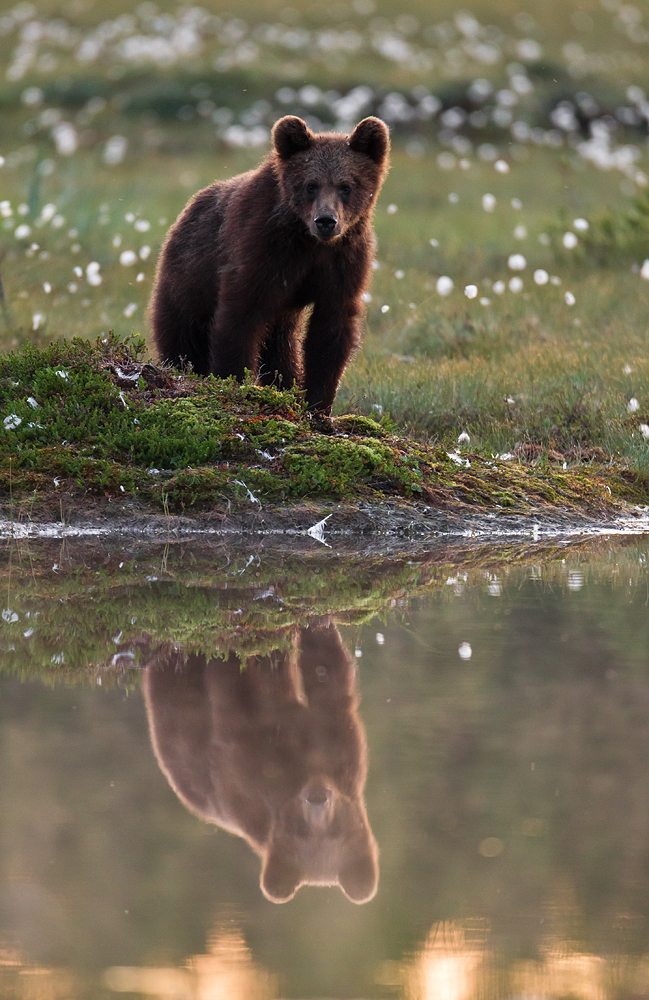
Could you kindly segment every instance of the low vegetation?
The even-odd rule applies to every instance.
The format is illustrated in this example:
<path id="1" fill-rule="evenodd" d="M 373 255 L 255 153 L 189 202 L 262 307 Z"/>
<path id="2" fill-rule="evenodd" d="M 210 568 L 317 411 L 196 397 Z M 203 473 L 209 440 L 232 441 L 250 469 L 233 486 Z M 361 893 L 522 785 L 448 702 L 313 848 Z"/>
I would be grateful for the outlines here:
<path id="1" fill-rule="evenodd" d="M 221 510 L 227 504 L 389 496 L 521 510 L 547 504 L 571 509 L 624 499 L 645 505 L 649 478 L 649 285 L 647 119 L 642 13 L 629 5 L 603 4 L 589 11 L 554 0 L 531 14 L 477 0 L 470 14 L 445 1 L 433 10 L 417 0 L 393 9 L 383 1 L 276 9 L 271 0 L 249 4 L 244 22 L 213 0 L 207 9 L 130 7 L 121 0 L 65 7 L 49 0 L 37 10 L 24 2 L 0 17 L 0 100 L 5 125 L 0 152 L 0 349 L 16 352 L 2 360 L 2 493 L 23 517 L 47 496 L 50 512 L 66 497 L 108 497 L 156 510 Z M 243 388 L 166 373 L 160 385 L 145 380 L 144 357 L 118 346 L 135 332 L 153 358 L 145 316 L 157 254 L 168 227 L 193 190 L 256 165 L 266 150 L 271 123 L 287 111 L 305 116 L 313 127 L 346 127 L 370 112 L 383 116 L 393 132 L 393 164 L 374 219 L 379 243 L 363 348 L 347 370 L 336 401 L 336 435 L 324 436 L 305 416 L 299 398 L 248 385 Z M 56 346 L 61 337 L 103 343 L 103 347 Z M 137 377 L 120 379 L 118 364 Z"/>
<path id="2" fill-rule="evenodd" d="M 110 336 L 93 344 L 82 340 L 54 343 L 44 350 L 29 347 L 0 359 L 0 404 L 4 418 L 0 441 L 0 486 L 6 508 L 16 520 L 35 516 L 56 497 L 90 509 L 93 496 L 119 501 L 123 510 L 191 512 L 227 510 L 233 502 L 261 504 L 302 500 L 419 499 L 435 506 L 525 512 L 563 510 L 598 513 L 624 501 L 639 503 L 649 498 L 643 478 L 584 441 L 584 424 L 577 410 L 567 411 L 562 453 L 523 443 L 515 453 L 500 456 L 471 448 L 467 438 L 452 449 L 397 435 L 395 426 L 386 414 L 378 421 L 356 413 L 334 418 L 333 429 L 310 417 L 299 393 L 161 369 L 143 360 L 144 342 L 123 343 Z"/>

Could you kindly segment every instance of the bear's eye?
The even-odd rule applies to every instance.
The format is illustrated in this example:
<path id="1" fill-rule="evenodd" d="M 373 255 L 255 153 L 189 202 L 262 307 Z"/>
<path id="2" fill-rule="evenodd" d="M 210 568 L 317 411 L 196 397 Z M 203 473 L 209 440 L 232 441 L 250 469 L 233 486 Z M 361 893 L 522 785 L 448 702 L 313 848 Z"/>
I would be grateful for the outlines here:
<path id="1" fill-rule="evenodd" d="M 306 186 L 306 191 L 308 195 L 312 197 L 316 195 L 319 189 L 319 185 L 315 182 L 309 182 Z"/>
<path id="2" fill-rule="evenodd" d="M 352 189 L 350 184 L 345 182 L 339 186 L 339 190 L 342 196 L 347 196 L 351 193 Z"/>

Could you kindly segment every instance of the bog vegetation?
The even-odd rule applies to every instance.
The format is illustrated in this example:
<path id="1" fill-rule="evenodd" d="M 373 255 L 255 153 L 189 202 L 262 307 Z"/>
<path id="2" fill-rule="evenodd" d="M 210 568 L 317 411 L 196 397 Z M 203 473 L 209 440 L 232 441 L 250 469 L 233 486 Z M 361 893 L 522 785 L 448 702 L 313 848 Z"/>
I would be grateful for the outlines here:
<path id="1" fill-rule="evenodd" d="M 246 498 L 249 489 L 272 498 L 345 494 L 352 483 L 416 496 L 438 460 L 456 478 L 478 468 L 497 469 L 503 491 L 550 476 L 560 493 L 571 477 L 600 473 L 644 503 L 649 472 L 649 364 L 647 357 L 649 222 L 645 12 L 618 0 L 519 7 L 480 0 L 461 13 L 451 3 L 390 5 L 370 0 L 293 7 L 257 0 L 236 16 L 215 0 L 202 7 L 44 0 L 36 6 L 24 1 L 0 16 L 2 137 L 0 148 L 0 348 L 29 350 L 3 362 L 1 446 L 3 489 L 40 489 L 57 478 L 187 505 L 217 488 Z M 348 128 L 368 113 L 380 114 L 393 129 L 394 163 L 376 212 L 379 245 L 363 349 L 347 371 L 334 412 L 390 421 L 358 424 L 363 432 L 327 440 L 313 431 L 294 396 L 208 384 L 176 391 L 120 381 L 97 348 L 87 348 L 87 374 L 64 380 L 56 369 L 75 371 L 81 346 L 34 354 L 62 336 L 113 345 L 134 333 L 147 337 L 145 310 L 157 253 L 167 228 L 194 189 L 257 164 L 267 147 L 271 123 L 285 112 L 301 114 L 313 128 Z M 264 432 L 233 431 L 254 402 Z M 242 487 L 225 463 L 241 457 L 252 471 Z M 331 453 L 333 473 L 320 483 L 316 457 Z M 232 413 L 212 408 L 218 392 L 229 397 Z M 391 443 L 396 431 L 411 438 L 397 456 Z"/>

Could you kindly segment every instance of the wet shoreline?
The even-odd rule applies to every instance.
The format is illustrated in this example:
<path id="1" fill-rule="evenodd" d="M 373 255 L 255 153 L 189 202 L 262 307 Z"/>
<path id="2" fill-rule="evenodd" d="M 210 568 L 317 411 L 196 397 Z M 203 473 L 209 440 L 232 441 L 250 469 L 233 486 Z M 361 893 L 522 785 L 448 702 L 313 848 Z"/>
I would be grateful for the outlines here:
<path id="1" fill-rule="evenodd" d="M 57 518 L 43 513 L 39 519 L 13 519 L 5 515 L 0 521 L 0 534 L 5 540 L 35 538 L 136 538 L 163 541 L 215 538 L 229 539 L 242 545 L 262 541 L 275 548 L 310 549 L 323 544 L 350 552 L 417 550 L 446 541 L 474 539 L 480 543 L 513 539 L 536 541 L 605 535 L 636 535 L 649 533 L 649 510 L 628 505 L 626 510 L 611 510 L 608 516 L 591 516 L 559 511 L 525 515 L 500 512 L 475 513 L 465 509 L 455 511 L 433 508 L 424 504 L 393 501 L 346 504 L 305 504 L 238 509 L 188 516 L 150 514 L 130 505 L 107 502 L 92 504 L 92 510 L 81 508 Z"/>

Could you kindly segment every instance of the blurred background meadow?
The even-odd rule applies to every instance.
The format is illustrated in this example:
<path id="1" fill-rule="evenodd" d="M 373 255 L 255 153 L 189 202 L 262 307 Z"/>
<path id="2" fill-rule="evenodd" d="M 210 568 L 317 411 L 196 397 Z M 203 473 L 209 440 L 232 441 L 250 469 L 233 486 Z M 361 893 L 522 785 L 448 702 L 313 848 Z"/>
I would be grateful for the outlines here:
<path id="1" fill-rule="evenodd" d="M 649 287 L 649 7 L 614 0 L 474 0 L 470 9 L 439 1 L 338 0 L 286 6 L 288 0 L 254 0 L 236 5 L 210 0 L 199 6 L 117 0 L 39 0 L 0 10 L 0 350 L 46 344 L 57 337 L 147 334 L 146 309 L 159 247 L 170 224 L 194 190 L 256 165 L 268 149 L 271 124 L 286 112 L 301 115 L 313 129 L 349 130 L 369 113 L 381 116 L 393 131 L 393 164 L 375 213 L 379 247 L 367 309 L 366 337 L 341 386 L 335 410 L 391 416 L 400 429 L 430 440 L 490 451 L 518 462 L 615 462 L 649 479 L 649 364 L 647 360 Z"/>

